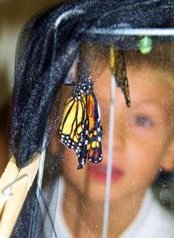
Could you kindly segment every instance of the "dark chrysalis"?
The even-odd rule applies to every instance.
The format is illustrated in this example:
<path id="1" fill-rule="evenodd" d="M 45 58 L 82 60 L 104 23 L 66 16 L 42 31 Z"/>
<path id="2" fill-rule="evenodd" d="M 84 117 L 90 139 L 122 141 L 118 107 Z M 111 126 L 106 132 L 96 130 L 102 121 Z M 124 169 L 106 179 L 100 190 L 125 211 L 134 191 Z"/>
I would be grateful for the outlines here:
<path id="1" fill-rule="evenodd" d="M 124 95 L 126 102 L 126 104 L 129 108 L 131 104 L 130 97 L 129 87 L 128 80 L 126 72 L 126 68 L 125 59 L 124 51 L 122 50 L 118 50 L 113 47 L 111 47 L 110 50 L 110 62 L 111 72 L 114 76 L 116 81 L 116 85 L 121 88 L 122 91 Z"/>

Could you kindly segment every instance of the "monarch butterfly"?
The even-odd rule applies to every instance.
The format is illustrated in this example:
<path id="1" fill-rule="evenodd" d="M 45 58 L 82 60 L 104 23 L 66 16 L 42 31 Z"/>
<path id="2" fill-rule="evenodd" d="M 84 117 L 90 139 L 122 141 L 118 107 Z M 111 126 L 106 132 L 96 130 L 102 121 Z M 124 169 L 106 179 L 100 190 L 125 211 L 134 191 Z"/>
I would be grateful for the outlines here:
<path id="1" fill-rule="evenodd" d="M 78 169 L 82 169 L 87 160 L 88 160 L 94 163 L 102 162 L 102 148 L 101 144 L 102 136 L 102 128 L 100 122 L 100 112 L 96 97 L 93 91 L 93 85 L 89 77 L 88 79 L 80 82 L 77 85 L 76 84 L 71 97 L 67 100 L 59 130 L 61 137 L 61 143 L 70 148 L 74 150 L 78 158 Z"/>

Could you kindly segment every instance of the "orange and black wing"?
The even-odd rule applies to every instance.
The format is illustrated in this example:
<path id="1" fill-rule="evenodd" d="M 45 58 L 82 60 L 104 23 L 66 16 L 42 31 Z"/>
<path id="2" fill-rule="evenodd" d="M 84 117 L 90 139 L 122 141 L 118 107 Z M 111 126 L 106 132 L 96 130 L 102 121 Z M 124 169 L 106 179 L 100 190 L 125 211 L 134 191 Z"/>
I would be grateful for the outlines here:
<path id="1" fill-rule="evenodd" d="M 78 157 L 79 165 L 78 169 L 79 168 L 83 168 L 84 164 L 85 164 L 86 160 L 88 160 L 93 163 L 98 163 L 102 161 L 102 147 L 101 143 L 102 137 L 102 129 L 100 121 L 100 113 L 96 98 L 94 94 L 95 93 L 90 93 L 90 94 L 86 96 L 86 119 L 84 125 L 83 144 L 81 152 Z"/>
<path id="2" fill-rule="evenodd" d="M 83 101 L 84 100 L 74 100 L 74 98 L 72 96 L 66 103 L 65 109 L 64 110 L 62 119 L 61 124 L 59 130 L 61 137 L 61 143 L 68 147 L 78 151 L 78 147 L 80 146 L 80 140 L 83 129 L 83 125 L 85 116 L 85 105 Z"/>

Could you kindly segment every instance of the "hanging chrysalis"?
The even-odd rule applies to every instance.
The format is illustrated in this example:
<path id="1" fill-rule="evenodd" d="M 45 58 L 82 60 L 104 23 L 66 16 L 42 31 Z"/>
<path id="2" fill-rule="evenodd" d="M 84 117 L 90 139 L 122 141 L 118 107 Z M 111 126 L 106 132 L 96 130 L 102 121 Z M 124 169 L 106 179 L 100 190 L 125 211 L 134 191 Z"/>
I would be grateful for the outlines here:
<path id="1" fill-rule="evenodd" d="M 151 52 L 153 46 L 153 42 L 151 37 L 147 36 L 144 36 L 144 37 L 140 39 L 138 43 L 138 47 L 139 51 L 143 54 L 147 54 Z"/>
<path id="2" fill-rule="evenodd" d="M 100 121 L 100 113 L 99 108 L 96 97 L 93 90 L 93 85 L 91 81 L 91 77 L 88 77 L 86 80 L 80 81 L 75 85 L 73 90 L 72 95 L 67 101 L 65 107 L 59 131 L 61 136 L 61 143 L 70 148 L 74 150 L 78 158 L 78 169 L 82 169 L 87 159 L 88 160 L 94 163 L 102 162 L 102 148 L 101 144 L 102 136 L 102 129 Z"/>
<path id="3" fill-rule="evenodd" d="M 131 104 L 130 98 L 130 94 L 129 89 L 128 80 L 126 72 L 125 58 L 123 50 L 118 50 L 113 47 L 111 47 L 110 50 L 110 64 L 111 72 L 114 76 L 116 81 L 116 85 L 121 88 L 122 91 L 124 95 L 126 102 L 126 104 L 129 108 Z"/>

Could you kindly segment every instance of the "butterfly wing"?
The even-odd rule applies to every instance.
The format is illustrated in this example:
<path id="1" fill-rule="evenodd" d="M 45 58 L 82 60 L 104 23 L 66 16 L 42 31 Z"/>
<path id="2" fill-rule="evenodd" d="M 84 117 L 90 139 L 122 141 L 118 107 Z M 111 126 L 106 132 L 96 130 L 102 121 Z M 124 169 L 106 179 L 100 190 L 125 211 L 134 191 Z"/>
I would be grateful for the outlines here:
<path id="1" fill-rule="evenodd" d="M 82 143 L 81 151 L 78 155 L 79 169 L 83 168 L 84 165 L 87 159 L 91 162 L 93 163 L 97 163 L 102 161 L 102 147 L 101 143 L 102 135 L 102 128 L 100 124 L 100 114 L 99 109 L 95 95 L 91 92 L 90 94 L 86 96 L 86 117 L 83 130 Z"/>
<path id="2" fill-rule="evenodd" d="M 95 96 L 93 93 L 88 96 L 87 109 L 87 115 L 89 123 L 89 131 L 87 148 L 88 154 L 87 156 L 89 161 L 94 162 L 92 163 L 97 163 L 102 161 L 102 147 L 101 143 L 102 137 L 102 129 L 100 119 L 100 110 Z"/>
<path id="3" fill-rule="evenodd" d="M 78 148 L 82 131 L 82 127 L 84 119 L 84 110 L 85 112 L 84 106 L 84 102 L 81 100 L 74 100 L 74 98 L 72 96 L 66 103 L 65 109 L 64 110 L 62 119 L 59 131 L 61 135 L 61 143 L 68 147 L 73 149 L 76 150 Z"/>

